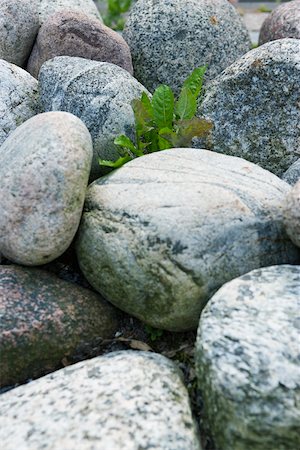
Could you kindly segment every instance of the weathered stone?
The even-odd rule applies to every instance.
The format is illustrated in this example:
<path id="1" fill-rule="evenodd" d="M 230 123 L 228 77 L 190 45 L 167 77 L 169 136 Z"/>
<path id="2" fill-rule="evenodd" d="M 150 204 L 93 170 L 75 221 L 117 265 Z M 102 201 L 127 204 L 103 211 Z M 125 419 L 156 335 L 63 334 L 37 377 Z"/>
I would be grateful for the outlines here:
<path id="1" fill-rule="evenodd" d="M 0 252 L 9 259 L 15 262 L 26 265 L 38 265 L 51 261 L 63 253 L 71 243 L 79 225 L 90 168 L 92 156 L 92 144 L 90 135 L 84 124 L 76 117 L 70 114 L 61 112 L 38 114 L 30 119 L 11 134 L 0 148 Z"/>
<path id="2" fill-rule="evenodd" d="M 195 146 L 200 148 L 204 147 L 219 152 L 247 159 L 280 176 L 300 157 L 300 111 L 299 94 L 300 72 L 300 40 L 292 39 L 283 39 L 268 43 L 248 53 L 228 68 L 210 84 L 198 111 L 199 115 L 203 115 L 212 121 L 214 126 L 210 134 L 205 140 L 195 139 Z"/>
<path id="3" fill-rule="evenodd" d="M 0 344 L 1 364 L 1 373 L 0 382 L 2 386 L 23 382 L 30 378 L 35 378 L 63 366 L 64 357 L 67 361 L 77 360 L 88 357 L 93 348 L 101 339 L 112 338 L 117 330 L 118 322 L 116 310 L 95 293 L 70 283 L 61 280 L 54 275 L 41 270 L 24 268 L 13 266 L 0 266 L 0 296 L 1 318 Z"/>
<path id="4" fill-rule="evenodd" d="M 283 180 L 292 185 L 294 185 L 299 179 L 300 181 L 300 158 L 299 158 L 291 165 L 283 175 L 282 178 Z"/>
<path id="5" fill-rule="evenodd" d="M 77 243 L 77 255 L 83 273 L 94 288 L 115 305 L 152 326 L 173 331 L 180 331 L 197 328 L 200 312 L 213 293 L 226 282 L 252 269 L 267 265 L 299 261 L 300 254 L 285 235 L 282 223 L 281 204 L 290 186 L 272 174 L 244 160 L 203 150 L 191 149 L 172 149 L 138 158 L 113 173 L 98 180 L 89 186 Z"/>
<path id="6" fill-rule="evenodd" d="M 272 12 L 265 20 L 260 31 L 259 40 L 259 46 L 267 42 L 279 39 L 288 38 L 293 38 L 300 39 L 300 0 L 294 0 L 280 5 L 272 11 Z"/>
<path id="7" fill-rule="evenodd" d="M 117 148 L 114 144 L 114 139 L 121 134 L 125 134 L 134 139 L 135 135 L 135 123 L 131 103 L 133 99 L 139 98 L 146 89 L 125 70 L 113 64 L 88 60 L 80 58 L 62 56 L 46 62 L 42 67 L 39 75 L 40 95 L 42 106 L 46 111 L 55 110 L 67 111 L 77 116 L 85 123 L 91 134 L 93 141 L 94 154 L 92 164 L 91 177 L 92 181 L 108 171 L 99 165 L 98 159 L 116 160 L 120 156 Z"/>
<path id="8" fill-rule="evenodd" d="M 300 248 L 300 179 L 294 186 L 288 194 L 284 202 L 284 220 L 287 232 L 292 241 Z"/>
<path id="9" fill-rule="evenodd" d="M 27 70 L 37 79 L 40 68 L 44 62 L 57 56 L 65 55 L 81 57 L 92 60 L 110 62 L 128 70 L 132 75 L 133 71 L 130 51 L 126 42 L 120 35 L 104 25 L 98 20 L 80 12 L 66 11 L 61 11 L 50 17 L 41 27 L 30 57 L 28 63 Z"/>
<path id="10" fill-rule="evenodd" d="M 80 448 L 80 450 L 132 450 L 141 449 L 166 450 L 201 450 L 195 424 L 192 417 L 188 395 L 179 371 L 173 363 L 161 355 L 143 352 L 123 351 L 113 353 L 76 364 L 6 393 L 0 397 L 0 411 L 1 423 L 0 438 L 5 450 L 13 450 L 26 446 L 40 450 L 55 450 Z"/>
<path id="11" fill-rule="evenodd" d="M 38 84 L 36 80 L 24 70 L 10 63 L 3 60 L 0 60 L 0 138 L 0 146 L 5 140 L 9 134 L 25 121 L 39 112 L 38 97 Z"/>
<path id="12" fill-rule="evenodd" d="M 300 398 L 299 296 L 300 288 L 300 266 L 282 265 L 255 270 L 226 284 L 212 298 L 201 315 L 196 346 L 196 368 L 199 386 L 203 395 L 205 409 L 217 449 L 225 450 L 237 449 L 242 450 L 294 450 L 300 446 L 299 426 L 300 420 L 299 402 Z"/>
<path id="13" fill-rule="evenodd" d="M 199 66 L 207 65 L 206 79 L 212 79 L 233 62 L 250 49 L 250 41 L 247 31 L 234 7 L 225 0 L 163 0 L 159 1 L 145 0 L 140 0 L 133 7 L 128 18 L 123 35 L 129 45 L 133 60 L 134 72 L 137 79 L 152 92 L 160 83 L 170 85 L 177 93 L 183 82 L 193 69 Z"/>
<path id="14" fill-rule="evenodd" d="M 88 15 L 88 16 L 95 17 L 102 22 L 102 19 L 98 10 L 93 0 L 38 0 L 38 10 L 40 26 L 54 14 L 63 10 L 69 10 L 81 12 Z"/>

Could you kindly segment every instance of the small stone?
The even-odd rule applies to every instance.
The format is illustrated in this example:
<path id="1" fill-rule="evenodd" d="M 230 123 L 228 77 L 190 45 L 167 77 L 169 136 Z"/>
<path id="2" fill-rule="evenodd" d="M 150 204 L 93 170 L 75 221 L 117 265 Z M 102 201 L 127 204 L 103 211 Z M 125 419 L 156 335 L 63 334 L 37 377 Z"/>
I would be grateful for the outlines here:
<path id="1" fill-rule="evenodd" d="M 284 202 L 284 220 L 287 232 L 287 233 L 296 246 L 300 247 L 300 179 L 294 186 L 288 194 Z"/>
<path id="2" fill-rule="evenodd" d="M 282 178 L 283 180 L 292 185 L 294 185 L 299 179 L 300 181 L 300 158 L 299 158 L 291 165 L 283 175 Z"/>
<path id="3" fill-rule="evenodd" d="M 265 20 L 260 31 L 259 40 L 259 46 L 267 42 L 285 38 L 291 38 L 300 39 L 300 0 L 295 0 L 293 1 L 289 1 L 280 5 L 272 11 L 272 12 Z"/>
<path id="4" fill-rule="evenodd" d="M 81 12 L 88 15 L 88 16 L 96 18 L 102 22 L 101 16 L 93 0 L 38 0 L 38 7 L 39 21 L 41 25 L 46 21 L 54 14 L 63 10 L 71 10 L 74 12 Z"/>
<path id="5" fill-rule="evenodd" d="M 10 260 L 25 265 L 41 265 L 53 260 L 62 254 L 69 246 L 77 230 L 81 215 L 90 170 L 92 155 L 92 144 L 90 135 L 84 124 L 76 117 L 70 114 L 61 112 L 40 114 L 30 119 L 14 131 L 0 148 L 0 252 Z"/>
<path id="6" fill-rule="evenodd" d="M 272 450 L 277 449 L 294 450 L 300 447 L 299 425 L 300 421 L 300 373 L 299 318 L 300 266 L 281 265 L 255 270 L 224 285 L 212 298 L 202 313 L 199 326 L 196 347 L 196 369 L 199 387 L 202 393 L 205 413 L 217 448 L 224 450 Z"/>

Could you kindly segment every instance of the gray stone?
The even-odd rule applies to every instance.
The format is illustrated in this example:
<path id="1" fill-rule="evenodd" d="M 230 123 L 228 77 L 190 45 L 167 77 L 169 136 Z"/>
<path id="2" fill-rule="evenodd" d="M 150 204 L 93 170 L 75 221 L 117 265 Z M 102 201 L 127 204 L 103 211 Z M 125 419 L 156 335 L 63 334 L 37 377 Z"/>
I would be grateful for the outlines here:
<path id="1" fill-rule="evenodd" d="M 22 382 L 28 379 L 37 377 L 61 367 L 64 360 L 68 362 L 89 357 L 102 339 L 108 339 L 113 337 L 118 328 L 118 316 L 115 308 L 107 303 L 97 294 L 91 291 L 59 279 L 54 275 L 41 270 L 1 265 L 0 270 L 0 293 L 1 323 L 0 340 L 1 370 L 0 385 L 4 386 Z"/>
<path id="2" fill-rule="evenodd" d="M 63 10 L 70 10 L 74 12 L 76 11 L 84 13 L 92 17 L 96 17 L 102 22 L 101 16 L 93 0 L 38 0 L 38 10 L 40 26 L 54 14 Z"/>
<path id="3" fill-rule="evenodd" d="M 24 66 L 26 63 L 29 56 L 37 34 L 39 26 L 39 22 L 37 10 L 37 0 L 0 0 L 0 58 L 6 60 L 19 66 Z"/>
<path id="4" fill-rule="evenodd" d="M 155 327 L 175 331 L 189 330 L 197 327 L 201 310 L 214 292 L 226 282 L 250 270 L 266 265 L 299 261 L 300 253 L 283 232 L 281 204 L 290 186 L 272 174 L 244 160 L 203 150 L 191 149 L 171 149 L 136 159 L 118 170 L 94 182 L 88 188 L 82 221 L 78 232 L 77 253 L 80 267 L 91 285 L 110 301 L 121 309 Z"/>
<path id="5" fill-rule="evenodd" d="M 47 111 L 56 110 L 67 111 L 77 116 L 85 123 L 91 134 L 93 141 L 94 154 L 92 164 L 91 177 L 92 181 L 108 171 L 99 165 L 98 159 L 116 160 L 119 156 L 118 150 L 114 144 L 114 139 L 121 134 L 125 134 L 134 139 L 135 135 L 135 128 L 134 117 L 131 105 L 132 100 L 141 96 L 146 89 L 124 69 L 113 64 L 88 60 L 80 58 L 61 56 L 46 62 L 42 67 L 39 75 L 40 97 L 43 108 Z"/>
<path id="6" fill-rule="evenodd" d="M 300 247 L 300 179 L 294 186 L 288 194 L 284 202 L 284 222 L 286 227 L 287 233 L 296 246 Z"/>
<path id="7" fill-rule="evenodd" d="M 300 0 L 294 0 L 280 5 L 272 11 L 265 20 L 261 28 L 259 38 L 259 46 L 267 42 L 279 39 L 288 38 L 295 38 L 300 39 Z"/>
<path id="8" fill-rule="evenodd" d="M 33 77 L 24 70 L 10 63 L 0 59 L 0 142 L 0 146 L 5 140 L 9 134 L 25 121 L 39 112 L 38 97 L 38 83 Z"/>
<path id="9" fill-rule="evenodd" d="M 282 265 L 255 270 L 226 284 L 212 298 L 201 315 L 196 346 L 196 370 L 200 389 L 203 395 L 205 412 L 212 432 L 216 447 L 223 450 L 294 450 L 300 447 L 299 425 L 300 421 L 300 373 L 299 320 L 300 266 Z"/>
<path id="10" fill-rule="evenodd" d="M 214 126 L 206 140 L 195 139 L 195 146 L 207 148 L 219 152 L 247 159 L 280 176 L 300 157 L 300 111 L 299 94 L 300 72 L 300 40 L 294 39 L 283 39 L 268 43 L 248 53 L 228 68 L 210 84 L 198 111 L 199 115 L 203 115 L 212 121 Z"/>
<path id="11" fill-rule="evenodd" d="M 283 180 L 292 185 L 294 185 L 299 179 L 300 181 L 300 158 L 299 158 L 291 165 L 283 175 L 282 178 Z"/>
<path id="12" fill-rule="evenodd" d="M 0 148 L 0 252 L 10 260 L 25 265 L 39 265 L 51 261 L 63 253 L 71 243 L 79 225 L 90 168 L 92 156 L 92 144 L 90 135 L 84 124 L 76 117 L 70 114 L 62 112 L 40 114 L 30 119 L 14 131 Z"/>
<path id="13" fill-rule="evenodd" d="M 177 93 L 183 82 L 193 69 L 199 66 L 207 65 L 206 79 L 212 79 L 233 62 L 250 49 L 250 39 L 243 23 L 235 8 L 225 0 L 140 0 L 133 7 L 128 18 L 123 35 L 129 45 L 133 60 L 134 71 L 136 78 L 152 92 L 160 84 L 169 84 Z"/>
<path id="14" fill-rule="evenodd" d="M 122 351 L 116 352 L 71 366 L 4 394 L 0 398 L 0 413 L 1 421 L 0 440 L 5 450 L 14 450 L 18 448 L 33 448 L 37 450 L 73 450 L 77 448 L 81 450 L 132 450 L 143 449 L 164 450 L 201 450 L 195 424 L 192 417 L 188 395 L 181 378 L 181 374 L 175 365 L 166 358 L 158 354 L 142 352 Z"/>

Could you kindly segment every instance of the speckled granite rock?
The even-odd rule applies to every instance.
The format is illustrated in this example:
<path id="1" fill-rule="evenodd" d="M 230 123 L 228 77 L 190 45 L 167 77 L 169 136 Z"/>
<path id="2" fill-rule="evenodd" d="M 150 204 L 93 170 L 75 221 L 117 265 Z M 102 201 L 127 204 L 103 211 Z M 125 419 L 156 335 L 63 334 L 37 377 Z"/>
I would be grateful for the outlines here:
<path id="1" fill-rule="evenodd" d="M 76 117 L 70 114 L 62 112 L 53 112 L 38 115 L 30 119 L 11 134 L 0 148 L 0 252 L 10 260 L 25 265 L 39 265 L 53 260 L 64 252 L 70 244 L 77 230 L 80 219 L 90 170 L 92 155 L 92 144 L 90 135 L 84 124 Z"/>
<path id="2" fill-rule="evenodd" d="M 283 180 L 292 185 L 294 185 L 299 179 L 300 181 L 300 158 L 299 158 L 291 165 L 283 175 L 282 178 Z"/>
<path id="3" fill-rule="evenodd" d="M 78 261 L 84 274 L 93 287 L 115 305 L 152 326 L 173 331 L 189 330 L 197 327 L 200 312 L 213 293 L 227 281 L 256 268 L 267 265 L 299 261 L 300 254 L 285 235 L 282 223 L 281 204 L 290 187 L 271 173 L 241 159 L 197 149 L 172 149 L 138 158 L 111 174 L 101 178 L 89 186 L 77 242 Z"/>
<path id="4" fill-rule="evenodd" d="M 92 181 L 108 171 L 99 165 L 98 158 L 113 160 L 119 157 L 118 151 L 113 142 L 116 136 L 123 134 L 129 135 L 133 140 L 135 135 L 134 118 L 131 103 L 133 99 L 140 98 L 142 92 L 147 90 L 141 84 L 126 71 L 116 65 L 79 58 L 61 56 L 47 62 L 42 66 L 39 76 L 41 104 L 46 111 L 55 110 L 63 110 L 75 114 L 85 123 L 92 136 L 94 152 L 91 174 Z"/>
<path id="5" fill-rule="evenodd" d="M 67 11 L 59 12 L 50 17 L 42 26 L 40 30 L 29 60 L 27 69 L 33 76 L 37 78 L 41 66 L 44 62 L 57 56 L 64 55 L 82 57 L 88 59 L 113 63 L 128 70 L 132 75 L 133 71 L 130 51 L 126 42 L 120 35 L 104 25 L 98 20 L 79 12 Z"/>
<path id="6" fill-rule="evenodd" d="M 130 47 L 133 60 L 134 71 L 136 78 L 152 92 L 161 83 L 170 85 L 177 92 L 183 82 L 194 68 L 204 65 L 208 66 L 206 78 L 212 79 L 233 62 L 250 49 L 250 41 L 247 31 L 234 7 L 225 0 L 140 0 L 133 7 L 128 18 L 123 35 Z"/>
<path id="7" fill-rule="evenodd" d="M 93 0 L 37 0 L 38 4 L 38 8 L 39 20 L 41 25 L 47 20 L 54 14 L 60 11 L 65 10 L 69 10 L 81 12 L 86 14 L 92 17 L 95 17 L 102 22 L 102 19 L 98 10 Z"/>
<path id="8" fill-rule="evenodd" d="M 271 42 L 248 53 L 228 68 L 212 82 L 207 91 L 198 113 L 205 116 L 214 122 L 214 127 L 206 141 L 195 139 L 195 146 L 211 149 L 215 151 L 245 158 L 280 176 L 300 157 L 300 111 L 299 94 L 300 72 L 300 40 L 294 39 L 284 39 Z"/>
<path id="9" fill-rule="evenodd" d="M 39 20 L 37 10 L 37 0 L 0 0 L 0 58 L 6 60 L 19 66 L 24 66 L 26 63 L 29 56 L 37 34 L 39 26 Z"/>
<path id="10" fill-rule="evenodd" d="M 269 267 L 253 271 L 228 283 L 217 292 L 205 308 L 200 319 L 196 349 L 196 367 L 200 389 L 203 394 L 206 411 L 217 448 L 224 450 L 238 449 L 245 450 L 294 450 L 300 446 L 299 426 L 300 420 L 300 375 L 299 318 L 300 266 L 283 266 Z"/>
<path id="11" fill-rule="evenodd" d="M 14 450 L 25 445 L 36 450 L 55 450 L 80 448 L 80 450 L 130 450 L 143 449 L 164 450 L 200 450 L 201 448 L 190 408 L 188 394 L 182 380 L 178 369 L 173 363 L 161 355 L 143 352 L 123 351 L 111 353 L 101 357 L 79 363 L 4 394 L 0 398 L 0 412 L 1 422 L 0 439 L 6 450 Z"/>
<path id="12" fill-rule="evenodd" d="M 288 38 L 295 38 L 300 39 L 300 0 L 294 0 L 280 5 L 275 9 L 272 12 L 265 20 L 260 31 L 259 40 L 259 46 L 267 42 L 279 39 Z"/>
<path id="13" fill-rule="evenodd" d="M 287 232 L 292 241 L 300 248 L 300 179 L 294 186 L 288 194 L 284 202 L 284 220 Z"/>
<path id="14" fill-rule="evenodd" d="M 30 74 L 15 65 L 0 59 L 0 61 L 0 139 L 0 146 L 5 140 L 9 134 L 25 121 L 39 112 L 38 97 L 38 83 Z"/>
<path id="15" fill-rule="evenodd" d="M 41 270 L 24 268 L 16 266 L 0 266 L 0 297 L 1 319 L 0 340 L 1 370 L 0 385 L 4 386 L 22 382 L 28 379 L 37 377 L 61 367 L 63 358 L 69 360 L 87 357 L 98 339 L 112 338 L 117 330 L 118 324 L 118 318 L 116 310 L 95 293 L 70 283 L 61 280 L 54 275 Z"/>

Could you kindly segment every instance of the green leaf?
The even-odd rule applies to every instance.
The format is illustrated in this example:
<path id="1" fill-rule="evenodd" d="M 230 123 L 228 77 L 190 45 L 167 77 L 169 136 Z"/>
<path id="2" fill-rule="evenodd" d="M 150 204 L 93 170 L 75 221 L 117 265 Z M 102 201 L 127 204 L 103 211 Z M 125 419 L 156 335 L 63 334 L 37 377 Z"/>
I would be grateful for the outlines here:
<path id="1" fill-rule="evenodd" d="M 167 127 L 168 128 L 172 128 L 173 117 L 174 113 L 174 95 L 170 87 L 165 85 L 160 85 L 155 91 L 152 98 L 153 115 L 155 123 L 158 128 L 159 129 Z"/>
<path id="2" fill-rule="evenodd" d="M 120 167 L 131 160 L 133 159 L 128 155 L 119 158 L 115 161 L 104 160 L 100 159 L 98 160 L 100 165 L 109 167 L 114 168 L 118 168 Z"/>
<path id="3" fill-rule="evenodd" d="M 124 135 L 121 135 L 116 138 L 115 137 L 114 144 L 116 145 L 131 151 L 131 152 L 137 156 L 141 156 L 143 155 L 142 151 L 141 151 L 135 146 L 131 140 L 131 139 Z"/>
<path id="4" fill-rule="evenodd" d="M 170 145 L 170 146 L 166 148 L 172 148 L 176 144 L 177 138 L 177 134 L 172 129 L 166 128 L 164 128 L 159 131 L 159 136 L 168 142 Z"/>
<path id="5" fill-rule="evenodd" d="M 177 145 L 179 147 L 186 147 L 190 146 L 191 142 L 194 137 L 205 137 L 212 128 L 212 123 L 204 119 L 202 119 L 195 117 L 193 119 L 187 120 L 178 121 L 177 124 L 178 128 Z"/>
<path id="6" fill-rule="evenodd" d="M 141 98 L 141 102 L 144 106 L 146 109 L 148 113 L 149 118 L 153 119 L 153 109 L 150 98 L 148 96 L 145 92 L 143 92 Z"/>
<path id="7" fill-rule="evenodd" d="M 197 98 L 191 91 L 188 87 L 183 87 L 180 94 L 175 106 L 175 113 L 177 117 L 181 120 L 191 119 L 196 114 L 197 108 Z"/>
<path id="8" fill-rule="evenodd" d="M 206 65 L 198 68 L 194 69 L 190 76 L 187 78 L 183 85 L 183 89 L 188 88 L 194 96 L 198 97 L 201 92 L 202 88 L 204 75 L 207 69 Z"/>

